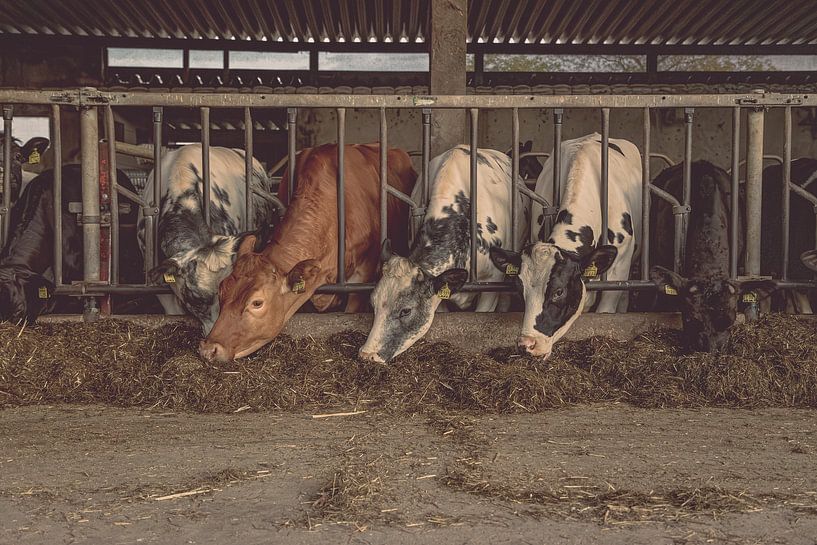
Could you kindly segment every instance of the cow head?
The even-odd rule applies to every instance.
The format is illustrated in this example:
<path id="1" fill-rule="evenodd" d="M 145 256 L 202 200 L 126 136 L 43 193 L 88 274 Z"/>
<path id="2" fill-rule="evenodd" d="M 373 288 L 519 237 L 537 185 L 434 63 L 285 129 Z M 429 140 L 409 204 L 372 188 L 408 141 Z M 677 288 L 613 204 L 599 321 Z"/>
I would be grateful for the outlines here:
<path id="1" fill-rule="evenodd" d="M 237 237 L 217 235 L 213 236 L 209 244 L 183 252 L 165 260 L 147 274 L 152 284 L 167 284 L 187 311 L 201 322 L 204 336 L 210 333 L 219 315 L 218 291 L 220 282 L 231 273 L 236 254 L 236 250 L 244 239 L 250 236 L 254 237 L 255 251 L 259 251 L 267 241 L 269 232 L 265 227 L 257 232 L 244 234 Z"/>
<path id="2" fill-rule="evenodd" d="M 49 139 L 42 137 L 34 137 L 21 146 L 19 140 L 12 138 L 11 151 L 11 162 L 9 166 L 5 165 L 4 158 L 3 147 L 5 143 L 5 136 L 0 133 L 0 194 L 2 194 L 2 181 L 4 178 L 6 168 L 10 168 L 11 172 L 11 203 L 15 202 L 19 197 L 22 187 L 22 165 L 26 163 L 36 163 L 47 148 L 49 144 Z"/>
<path id="3" fill-rule="evenodd" d="M 453 268 L 435 276 L 424 271 L 409 259 L 391 254 L 387 240 L 384 244 L 381 258 L 384 262 L 382 270 L 382 276 L 372 293 L 371 300 L 374 311 L 374 322 L 366 341 L 359 351 L 360 359 L 382 363 L 390 360 L 410 347 L 426 333 L 431 326 L 435 312 L 441 301 L 460 290 L 468 277 L 468 273 L 465 269 Z"/>
<path id="4" fill-rule="evenodd" d="M 536 156 L 528 156 L 526 157 L 520 157 L 519 164 L 519 176 L 524 180 L 537 180 L 543 168 L 542 164 Z M 519 141 L 518 145 L 519 155 L 532 151 L 532 141 L 528 140 L 523 143 Z M 510 157 L 512 156 L 512 148 L 505 153 Z"/>
<path id="5" fill-rule="evenodd" d="M 504 250 L 498 247 L 491 247 L 490 256 L 495 266 L 503 271 L 508 271 L 508 265 L 513 265 L 519 272 L 516 282 L 525 303 L 525 308 L 522 328 L 517 344 L 520 351 L 529 355 L 546 358 L 551 354 L 555 342 L 564 336 L 583 309 L 586 296 L 583 273 L 592 267 L 596 275 L 604 273 L 613 263 L 617 255 L 616 247 L 605 245 L 599 246 L 583 256 L 563 250 L 553 244 L 540 242 L 529 246 L 520 253 Z"/>
<path id="6" fill-rule="evenodd" d="M 313 295 L 316 289 L 328 281 L 326 273 L 322 273 L 320 262 L 314 259 L 304 259 L 288 270 L 284 270 L 275 264 L 267 253 L 255 253 L 256 236 L 250 235 L 241 242 L 231 274 L 221 282 L 219 289 L 220 312 L 214 326 L 200 346 L 199 353 L 206 361 L 223 363 L 252 354 L 277 336 L 291 316 Z"/>
<path id="7" fill-rule="evenodd" d="M 650 277 L 657 286 L 660 292 L 678 297 L 682 316 L 684 343 L 689 350 L 704 352 L 720 352 L 730 340 L 730 328 L 735 323 L 737 312 L 737 304 L 740 296 L 745 293 L 757 290 L 769 291 L 774 289 L 774 282 L 767 280 L 758 280 L 736 281 L 721 277 L 703 278 L 686 278 L 679 274 L 659 266 L 653 266 L 650 271 Z"/>
<path id="8" fill-rule="evenodd" d="M 12 265 L 0 266 L 0 320 L 4 321 L 33 323 L 38 316 L 50 308 L 54 290 L 54 285 L 42 276 L 23 267 Z"/>

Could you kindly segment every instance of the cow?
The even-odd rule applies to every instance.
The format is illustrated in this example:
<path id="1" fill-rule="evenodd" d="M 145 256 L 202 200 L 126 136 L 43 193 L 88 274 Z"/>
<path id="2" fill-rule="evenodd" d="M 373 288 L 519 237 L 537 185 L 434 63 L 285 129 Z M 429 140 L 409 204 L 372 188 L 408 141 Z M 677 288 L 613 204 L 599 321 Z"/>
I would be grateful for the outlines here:
<path id="1" fill-rule="evenodd" d="M 672 243 L 674 234 L 671 206 L 662 200 L 651 211 L 655 233 L 651 233 L 651 247 L 656 248 L 652 255 L 654 264 L 650 270 L 650 276 L 665 299 L 676 303 L 663 310 L 681 310 L 684 347 L 692 351 L 719 352 L 729 343 L 731 326 L 735 323 L 738 303 L 741 294 L 748 291 L 773 289 L 775 285 L 765 280 L 738 281 L 730 278 L 730 257 L 731 193 L 730 176 L 722 169 L 706 161 L 695 161 L 691 163 L 691 197 L 684 257 L 680 273 L 670 270 L 673 260 Z M 683 190 L 683 163 L 663 170 L 652 183 L 679 198 Z M 740 218 L 738 252 L 743 253 L 745 239 Z"/>
<path id="2" fill-rule="evenodd" d="M 245 162 L 243 150 L 218 147 L 210 147 L 210 226 L 206 224 L 202 207 L 202 145 L 191 144 L 164 154 L 162 161 L 162 194 L 158 221 L 159 265 L 150 271 L 149 278 L 155 284 L 167 283 L 174 294 L 158 296 L 167 314 L 182 314 L 186 311 L 200 321 L 204 335 L 208 334 L 216 321 L 219 311 L 217 295 L 219 282 L 230 274 L 238 246 L 247 234 L 240 233 L 244 216 L 245 190 Z M 253 173 L 251 183 L 254 194 L 252 199 L 254 224 L 250 230 L 273 224 L 282 205 L 271 193 L 271 183 L 260 163 L 253 158 Z M 144 200 L 151 201 L 153 193 L 154 175 L 152 171 L 143 192 Z M 140 214 L 138 232 L 140 248 L 144 251 L 145 238 L 144 217 Z"/>
<path id="3" fill-rule="evenodd" d="M 516 282 L 525 303 L 523 322 L 517 345 L 521 352 L 546 359 L 552 351 L 555 342 L 562 338 L 583 310 L 590 310 L 596 297 L 587 294 L 585 278 L 595 277 L 609 270 L 608 280 L 627 280 L 635 249 L 641 214 L 641 153 L 631 142 L 620 139 L 609 139 L 609 166 L 609 221 L 607 233 L 601 234 L 601 136 L 595 133 L 561 143 L 560 192 L 562 196 L 560 208 L 551 231 L 547 233 L 543 206 L 535 201 L 532 206 L 531 243 L 520 253 L 497 247 L 491 249 L 491 258 L 497 269 L 506 270 L 509 266 L 520 271 Z M 544 166 L 536 185 L 536 193 L 552 203 L 553 153 Z M 599 299 L 597 312 L 614 312 L 626 299 L 618 292 L 605 292 Z"/>
<path id="4" fill-rule="evenodd" d="M 224 362 L 251 354 L 277 336 L 289 318 L 310 299 L 318 312 L 327 310 L 341 302 L 337 296 L 314 294 L 321 285 L 336 281 L 338 275 L 337 162 L 337 145 L 331 144 L 303 150 L 296 160 L 296 188 L 285 217 L 273 232 L 271 240 L 261 252 L 255 251 L 256 237 L 250 236 L 241 243 L 232 273 L 222 281 L 219 291 L 220 315 L 209 335 L 200 345 L 200 354 L 206 361 Z M 379 264 L 381 227 L 380 214 L 379 144 L 346 145 L 345 151 L 345 273 L 350 283 L 373 282 Z M 411 192 L 417 177 L 407 152 L 392 148 L 388 153 L 388 184 L 407 195 Z M 389 222 L 386 231 L 399 247 L 406 248 L 407 206 L 390 196 L 387 205 Z M 358 294 L 349 295 L 345 311 L 352 312 L 365 308 L 365 298 Z M 287 201 L 288 173 L 280 183 L 279 196 Z"/>
<path id="5" fill-rule="evenodd" d="M 457 146 L 432 159 L 429 164 L 430 193 L 428 207 L 408 257 L 392 253 L 389 245 L 384 245 L 382 275 L 371 295 L 371 303 L 374 309 L 374 321 L 366 341 L 359 351 L 361 360 L 384 363 L 402 353 L 423 337 L 430 327 L 435 313 L 444 299 L 461 309 L 474 306 L 477 312 L 494 312 L 500 302 L 500 294 L 489 292 L 479 294 L 459 292 L 467 278 L 470 255 L 470 175 L 471 147 Z M 476 282 L 503 281 L 505 273 L 493 267 L 488 256 L 492 247 L 513 247 L 510 231 L 511 159 L 505 154 L 491 149 L 477 149 L 477 259 Z M 527 237 L 530 211 L 520 196 L 518 206 L 521 223 L 517 230 L 517 242 L 520 246 Z M 419 203 L 419 186 L 411 197 Z"/>
<path id="6" fill-rule="evenodd" d="M 48 147 L 50 142 L 46 137 L 33 137 L 23 144 L 16 138 L 12 138 L 11 151 L 11 183 L 10 200 L 12 204 L 17 201 L 25 185 L 35 178 L 36 174 L 23 171 L 22 167 L 24 163 L 36 163 Z M 6 166 L 3 152 L 5 143 L 5 136 L 0 133 L 0 196 L 2 196 L 4 175 Z"/>
<path id="7" fill-rule="evenodd" d="M 9 238 L 0 255 L 0 320 L 34 322 L 39 315 L 54 308 L 53 259 L 54 228 L 53 217 L 53 180 L 54 170 L 43 172 L 29 183 L 12 209 L 10 220 L 11 230 Z M 69 202 L 82 202 L 81 189 L 81 170 L 77 164 L 62 168 L 62 242 L 63 280 L 66 284 L 83 279 L 83 242 L 82 227 L 75 213 L 69 213 Z M 120 257 L 122 280 L 126 283 L 140 283 L 143 267 L 135 237 L 121 236 L 120 241 Z M 120 204 L 130 203 L 130 212 L 120 214 L 120 225 L 134 224 L 136 219 L 136 205 L 124 197 L 120 197 Z M 118 171 L 118 183 L 123 187 L 135 191 L 126 174 Z M 74 305 L 64 305 L 73 310 Z"/>

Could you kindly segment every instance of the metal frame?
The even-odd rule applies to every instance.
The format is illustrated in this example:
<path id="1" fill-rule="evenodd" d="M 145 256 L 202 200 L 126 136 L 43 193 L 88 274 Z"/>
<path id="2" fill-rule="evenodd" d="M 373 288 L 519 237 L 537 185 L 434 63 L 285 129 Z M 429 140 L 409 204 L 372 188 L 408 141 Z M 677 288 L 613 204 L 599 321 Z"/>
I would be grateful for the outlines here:
<path id="1" fill-rule="evenodd" d="M 58 126 L 61 104 L 79 107 L 86 112 L 82 126 L 82 142 L 98 142 L 96 111 L 102 109 L 105 116 L 109 150 L 113 152 L 120 147 L 112 139 L 113 107 L 153 106 L 154 164 L 161 165 L 162 147 L 163 106 L 201 108 L 203 122 L 209 120 L 209 108 L 245 108 L 246 192 L 251 192 L 252 156 L 252 120 L 250 108 L 285 107 L 288 113 L 289 145 L 290 199 L 297 186 L 295 178 L 297 107 L 335 108 L 338 116 L 338 189 L 337 210 L 339 225 L 338 249 L 339 283 L 321 287 L 317 293 L 350 293 L 372 290 L 373 284 L 347 283 L 345 277 L 345 249 L 344 154 L 346 109 L 350 108 L 377 109 L 380 115 L 380 155 L 382 240 L 387 226 L 387 196 L 392 195 L 422 212 L 428 198 L 428 170 L 431 117 L 435 108 L 469 109 L 470 115 L 470 140 L 472 148 L 477 147 L 479 110 L 486 108 L 512 110 L 512 135 L 518 136 L 518 109 L 552 109 L 554 117 L 554 203 L 550 203 L 514 179 L 511 202 L 515 203 L 520 193 L 539 202 L 553 215 L 558 209 L 561 135 L 563 108 L 592 108 L 601 110 L 602 142 L 608 142 L 610 109 L 642 108 L 644 141 L 642 166 L 643 182 L 642 241 L 646 250 L 649 243 L 649 195 L 653 194 L 670 202 L 682 228 L 676 230 L 676 247 L 682 248 L 686 226 L 684 219 L 689 212 L 693 108 L 731 108 L 733 112 L 733 241 L 737 236 L 740 109 L 762 112 L 766 108 L 784 108 L 786 124 L 784 164 L 791 160 L 791 107 L 796 106 L 817 106 L 817 96 L 797 94 L 660 95 L 510 95 L 455 95 L 433 96 L 377 95 L 295 95 L 190 93 L 100 92 L 92 89 L 53 91 L 0 90 L 0 104 L 51 104 L 53 121 Z M 414 204 L 409 197 L 387 185 L 388 109 L 421 109 L 423 115 L 422 174 L 423 200 Z M 671 163 L 667 157 L 650 152 L 651 108 L 685 108 L 684 194 L 681 202 L 650 183 L 650 159 L 656 157 Z M 116 273 L 106 283 L 98 280 L 99 255 L 91 264 L 93 253 L 86 253 L 87 264 L 85 282 L 63 285 L 59 265 L 54 269 L 57 274 L 57 293 L 92 297 L 115 293 L 168 293 L 164 287 L 118 284 Z M 112 184 L 112 193 L 136 197 L 145 214 L 146 240 L 154 242 L 146 247 L 146 268 L 156 263 L 156 217 L 161 194 L 161 168 L 154 170 L 154 190 L 149 204 L 122 188 Z M 642 276 L 640 280 L 589 282 L 589 290 L 655 289 L 653 283 L 647 280 L 647 259 L 642 255 Z M 470 214 L 471 268 L 476 271 L 477 168 L 476 153 L 472 153 L 470 183 L 473 201 Z M 88 210 L 94 210 L 90 197 L 94 194 L 98 208 L 98 165 L 91 165 L 95 154 L 92 150 L 89 157 L 83 157 L 83 195 L 87 197 Z M 505 282 L 477 282 L 472 273 L 471 282 L 465 284 L 463 291 L 512 291 L 513 284 Z M 209 178 L 209 122 L 202 123 L 204 174 L 205 186 Z M 786 187 L 817 206 L 817 198 L 791 183 L 789 168 L 785 168 Z M 602 145 L 602 202 L 607 202 L 607 145 Z M 99 235 L 91 221 L 86 226 L 86 245 L 99 247 Z M 747 148 L 748 164 L 762 164 L 763 156 L 755 143 Z M 747 233 L 759 232 L 760 213 L 747 215 Z M 776 283 L 785 288 L 814 287 L 811 282 L 789 282 L 785 275 Z M 112 223 L 111 255 L 118 255 L 118 223 Z M 757 191 L 761 180 L 755 165 L 752 175 L 747 177 L 747 185 Z M 515 141 L 511 148 L 513 172 L 518 173 L 520 153 Z M 737 276 L 737 250 L 734 244 L 731 260 L 732 277 Z M 10 130 L 13 118 L 11 107 L 5 106 L 4 113 L 6 127 Z M 787 225 L 789 217 L 788 191 L 784 201 L 783 222 Z M 755 122 L 755 142 L 763 136 L 763 122 Z M 111 181 L 115 181 L 115 153 L 111 153 L 114 160 L 109 162 Z M 746 242 L 757 251 L 760 241 L 750 237 Z M 55 258 L 61 265 L 60 244 L 55 244 Z M 607 217 L 604 213 L 602 239 L 606 238 Z M 55 150 L 60 148 L 59 131 L 55 131 Z M 6 161 L 11 157 L 9 144 L 4 150 Z M 247 225 L 251 225 L 247 196 Z M 519 215 L 512 203 L 510 213 Z M 8 187 L 10 179 L 7 174 L 4 184 Z M 58 177 L 56 192 L 62 187 Z"/>

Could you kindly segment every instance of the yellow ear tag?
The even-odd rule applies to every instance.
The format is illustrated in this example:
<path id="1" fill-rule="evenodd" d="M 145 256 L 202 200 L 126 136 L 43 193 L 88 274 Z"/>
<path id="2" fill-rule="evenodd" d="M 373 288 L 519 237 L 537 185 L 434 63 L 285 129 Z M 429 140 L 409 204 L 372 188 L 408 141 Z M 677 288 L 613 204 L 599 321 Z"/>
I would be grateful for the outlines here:
<path id="1" fill-rule="evenodd" d="M 515 276 L 519 274 L 519 267 L 511 263 L 507 263 L 506 266 L 505 270 L 505 274 L 509 276 Z"/>
<path id="2" fill-rule="evenodd" d="M 48 291 L 46 287 L 40 287 L 38 291 L 38 297 L 41 299 L 48 299 L 49 297 Z"/>
<path id="3" fill-rule="evenodd" d="M 35 148 L 30 154 L 28 158 L 28 163 L 31 164 L 36 164 L 40 163 L 41 158 L 40 153 Z"/>
<path id="4" fill-rule="evenodd" d="M 305 282 L 303 278 L 301 278 L 293 285 L 292 290 L 292 292 L 297 293 L 303 293 L 305 290 Z"/>
<path id="5" fill-rule="evenodd" d="M 598 274 L 598 268 L 595 263 L 592 263 L 583 271 L 582 276 L 586 278 L 595 278 Z"/>
<path id="6" fill-rule="evenodd" d="M 440 299 L 444 299 L 445 300 L 450 299 L 451 295 L 451 291 L 448 285 L 448 283 L 445 283 L 440 289 L 437 293 L 437 295 Z"/>
<path id="7" fill-rule="evenodd" d="M 175 283 L 176 281 L 175 276 L 172 274 L 168 273 L 164 273 L 163 275 L 163 279 L 165 283 Z"/>
<path id="8" fill-rule="evenodd" d="M 677 290 L 672 286 L 668 285 L 664 285 L 664 293 L 667 295 L 673 296 L 677 296 L 678 294 Z"/>
<path id="9" fill-rule="evenodd" d="M 748 292 L 744 294 L 743 293 L 742 300 L 744 303 L 757 303 L 758 301 L 757 294 L 754 292 Z"/>

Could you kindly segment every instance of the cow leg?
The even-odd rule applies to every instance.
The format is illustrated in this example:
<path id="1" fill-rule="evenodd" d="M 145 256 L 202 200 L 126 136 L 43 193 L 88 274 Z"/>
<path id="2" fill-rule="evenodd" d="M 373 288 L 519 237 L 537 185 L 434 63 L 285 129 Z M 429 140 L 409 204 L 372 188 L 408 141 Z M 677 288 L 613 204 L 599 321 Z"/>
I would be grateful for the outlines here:
<path id="1" fill-rule="evenodd" d="M 800 314 L 805 314 L 809 315 L 813 314 L 813 313 L 807 293 L 801 290 L 794 291 L 794 297 L 796 305 L 796 312 Z"/>
<path id="2" fill-rule="evenodd" d="M 497 307 L 499 300 L 499 293 L 493 292 L 485 292 L 480 294 L 476 305 L 475 312 L 493 312 Z"/>
<path id="3" fill-rule="evenodd" d="M 512 295 L 505 293 L 500 293 L 498 303 L 496 309 L 497 312 L 508 312 L 511 306 L 512 300 Z"/>
<path id="4" fill-rule="evenodd" d="M 176 296 L 172 294 L 161 294 L 156 296 L 162 306 L 166 315 L 185 315 L 186 311 Z"/>

